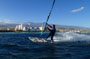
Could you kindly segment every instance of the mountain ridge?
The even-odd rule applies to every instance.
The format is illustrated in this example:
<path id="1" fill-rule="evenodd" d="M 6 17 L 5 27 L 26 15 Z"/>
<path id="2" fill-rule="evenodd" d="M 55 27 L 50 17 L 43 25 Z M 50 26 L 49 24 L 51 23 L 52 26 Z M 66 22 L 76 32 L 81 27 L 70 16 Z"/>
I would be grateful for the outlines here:
<path id="1" fill-rule="evenodd" d="M 24 24 L 22 25 L 27 26 L 29 23 L 30 25 L 31 26 L 36 27 L 40 27 L 43 23 L 30 22 L 17 23 L 6 23 L 2 22 L 4 23 L 0 22 L 0 28 L 8 28 L 15 27 L 20 24 Z M 61 25 L 55 24 L 56 26 L 56 28 L 60 28 L 73 29 L 83 29 L 90 30 L 90 28 L 83 27 L 77 26 L 73 26 L 69 25 L 71 26 L 67 25 Z"/>

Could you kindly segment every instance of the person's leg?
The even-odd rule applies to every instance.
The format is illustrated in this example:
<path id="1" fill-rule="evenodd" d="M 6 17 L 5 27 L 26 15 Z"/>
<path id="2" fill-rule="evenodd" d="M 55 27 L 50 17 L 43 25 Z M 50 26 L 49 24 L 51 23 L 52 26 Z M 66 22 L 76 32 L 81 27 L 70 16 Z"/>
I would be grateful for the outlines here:
<path id="1" fill-rule="evenodd" d="M 46 37 L 46 41 L 48 37 L 49 38 L 51 35 L 51 33 L 48 33 L 50 34 Z"/>
<path id="2" fill-rule="evenodd" d="M 51 42 L 54 42 L 53 37 L 55 35 L 51 35 Z"/>
<path id="3" fill-rule="evenodd" d="M 51 36 L 51 32 L 47 37 L 47 38 Z"/>
<path id="4" fill-rule="evenodd" d="M 51 37 L 51 41 L 54 42 L 53 38 L 55 34 L 56 33 L 52 33 Z"/>

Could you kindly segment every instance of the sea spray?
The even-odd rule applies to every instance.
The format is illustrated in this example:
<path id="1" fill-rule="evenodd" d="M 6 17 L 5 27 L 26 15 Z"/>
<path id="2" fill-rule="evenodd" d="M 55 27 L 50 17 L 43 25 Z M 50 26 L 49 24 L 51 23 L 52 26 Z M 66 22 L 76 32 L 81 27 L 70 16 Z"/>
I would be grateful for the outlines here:
<path id="1" fill-rule="evenodd" d="M 58 42 L 67 41 L 90 41 L 90 36 L 85 34 L 81 34 L 72 32 L 66 32 L 60 33 L 61 32 L 57 33 L 56 34 L 54 37 L 54 41 Z M 51 38 L 47 39 L 50 40 L 50 39 Z"/>

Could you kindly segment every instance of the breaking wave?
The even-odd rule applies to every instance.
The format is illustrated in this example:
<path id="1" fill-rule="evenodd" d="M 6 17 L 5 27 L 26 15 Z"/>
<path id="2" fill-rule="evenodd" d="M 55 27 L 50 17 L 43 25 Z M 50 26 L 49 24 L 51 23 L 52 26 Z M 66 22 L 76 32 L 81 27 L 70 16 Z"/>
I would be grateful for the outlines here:
<path id="1" fill-rule="evenodd" d="M 54 37 L 54 41 L 59 41 L 57 42 L 64 41 L 90 41 L 90 35 L 82 34 L 71 32 L 65 32 L 61 33 L 56 33 L 56 35 Z M 50 40 L 50 39 L 51 38 L 47 39 Z"/>

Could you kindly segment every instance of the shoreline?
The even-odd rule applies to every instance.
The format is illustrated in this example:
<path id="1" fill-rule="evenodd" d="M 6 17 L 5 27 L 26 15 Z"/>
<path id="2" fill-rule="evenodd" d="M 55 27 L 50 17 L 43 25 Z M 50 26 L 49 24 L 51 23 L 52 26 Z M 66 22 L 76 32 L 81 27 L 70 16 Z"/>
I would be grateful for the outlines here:
<path id="1" fill-rule="evenodd" d="M 17 33 L 37 33 L 42 31 L 0 31 L 0 33 L 8 33 L 12 32 Z M 90 33 L 90 32 L 73 32 L 76 33 Z M 47 32 L 48 32 L 48 31 L 47 30 Z M 58 32 L 58 31 L 57 30 L 57 32 Z M 61 31 L 61 33 L 62 33 L 62 32 Z M 63 31 L 63 33 L 64 33 L 64 32 Z"/>
<path id="2" fill-rule="evenodd" d="M 17 33 L 21 32 L 19 33 L 24 32 L 43 32 L 41 31 L 24 31 L 18 30 L 20 31 L 8 30 L 0 30 L 0 33 L 2 33 L 6 32 L 4 33 L 9 32 L 19 32 Z M 79 32 L 74 32 L 77 33 L 90 33 L 90 31 L 84 30 L 83 30 Z M 69 31 L 55 31 L 58 32 L 71 32 Z M 44 32 L 48 32 L 50 31 L 46 31 Z"/>

